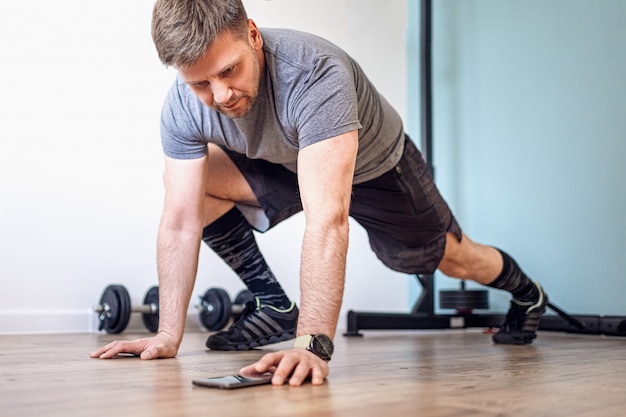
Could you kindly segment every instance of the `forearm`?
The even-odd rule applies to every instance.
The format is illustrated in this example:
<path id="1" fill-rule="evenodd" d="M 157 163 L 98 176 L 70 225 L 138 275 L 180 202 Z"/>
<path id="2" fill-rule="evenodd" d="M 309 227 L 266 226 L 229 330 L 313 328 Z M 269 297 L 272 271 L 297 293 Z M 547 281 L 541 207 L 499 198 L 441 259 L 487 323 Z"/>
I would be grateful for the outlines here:
<path id="1" fill-rule="evenodd" d="M 317 227 L 308 225 L 305 231 L 302 252 L 300 285 L 301 285 L 300 315 L 298 325 L 298 335 L 322 333 L 334 338 L 343 297 L 345 274 L 346 257 L 348 246 L 349 228 L 348 230 L 347 216 L 344 220 L 329 226 Z"/>
<path id="2" fill-rule="evenodd" d="M 163 221 L 159 229 L 157 247 L 157 261 L 159 280 L 159 332 L 166 332 L 175 337 L 179 346 L 183 336 L 187 312 L 197 272 L 199 247 L 200 247 L 200 228 L 196 231 L 189 231 L 178 229 L 173 229 Z"/>
<path id="3" fill-rule="evenodd" d="M 301 267 L 301 289 L 300 312 L 297 330 L 298 335 L 322 333 L 334 338 L 343 297 L 345 275 L 346 257 L 348 247 L 349 229 L 348 219 L 356 155 L 358 151 L 358 131 L 351 131 L 304 148 L 300 151 L 298 159 L 298 178 L 306 223 L 303 244 Z"/>

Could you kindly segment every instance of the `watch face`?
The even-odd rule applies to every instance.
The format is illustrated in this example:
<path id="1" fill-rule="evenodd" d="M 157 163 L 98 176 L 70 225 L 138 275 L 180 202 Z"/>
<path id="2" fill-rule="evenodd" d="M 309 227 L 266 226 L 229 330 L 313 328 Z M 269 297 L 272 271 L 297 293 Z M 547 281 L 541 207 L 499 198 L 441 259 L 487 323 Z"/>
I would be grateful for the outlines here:
<path id="1" fill-rule="evenodd" d="M 311 347 L 314 353 L 324 360 L 329 361 L 333 354 L 334 350 L 334 346 L 332 340 L 327 336 L 323 334 L 319 334 L 314 336 L 311 342 Z"/>

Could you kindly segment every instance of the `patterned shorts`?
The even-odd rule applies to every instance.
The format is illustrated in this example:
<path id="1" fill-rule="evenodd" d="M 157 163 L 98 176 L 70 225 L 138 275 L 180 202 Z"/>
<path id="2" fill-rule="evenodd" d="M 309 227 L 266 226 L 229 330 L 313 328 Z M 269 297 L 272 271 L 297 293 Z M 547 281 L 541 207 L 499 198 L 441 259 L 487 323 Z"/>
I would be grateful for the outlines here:
<path id="1" fill-rule="evenodd" d="M 353 186 L 350 214 L 367 232 L 372 250 L 385 265 L 396 271 L 412 274 L 430 274 L 434 272 L 443 257 L 447 233 L 452 232 L 460 241 L 462 237 L 461 229 L 435 185 L 431 174 L 419 151 L 407 135 L 403 156 L 395 167 L 377 178 Z M 259 202 L 262 212 L 260 216 L 252 214 L 253 210 L 240 207 L 254 228 L 263 232 L 296 213 L 302 210 L 296 174 L 279 165 L 260 160 L 252 160 L 240 154 L 225 150 L 249 183 Z"/>

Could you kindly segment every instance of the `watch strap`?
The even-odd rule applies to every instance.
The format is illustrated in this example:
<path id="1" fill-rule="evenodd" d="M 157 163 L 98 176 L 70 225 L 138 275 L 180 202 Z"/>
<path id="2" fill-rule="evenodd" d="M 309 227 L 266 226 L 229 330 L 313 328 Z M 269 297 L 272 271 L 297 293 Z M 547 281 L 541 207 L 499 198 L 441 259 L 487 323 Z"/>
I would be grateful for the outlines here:
<path id="1" fill-rule="evenodd" d="M 303 335 L 299 336 L 295 339 L 293 347 L 296 348 L 301 348 L 309 350 L 313 336 L 314 335 L 309 334 L 307 335 Z"/>
<path id="2" fill-rule="evenodd" d="M 297 337 L 294 343 L 294 348 L 302 348 L 312 353 L 325 361 L 330 361 L 334 350 L 334 346 L 331 339 L 324 334 L 310 334 Z"/>

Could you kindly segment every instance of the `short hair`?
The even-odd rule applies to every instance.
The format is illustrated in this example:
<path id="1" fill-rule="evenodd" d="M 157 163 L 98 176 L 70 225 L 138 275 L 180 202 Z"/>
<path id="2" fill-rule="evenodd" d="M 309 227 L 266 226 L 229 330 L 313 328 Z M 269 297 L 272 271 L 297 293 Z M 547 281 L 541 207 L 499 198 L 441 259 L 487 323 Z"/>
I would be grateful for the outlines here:
<path id="1" fill-rule="evenodd" d="M 188 67 L 194 64 L 201 58 L 220 35 L 229 31 L 238 38 L 245 38 L 247 34 L 247 14 L 241 0 L 157 0 L 154 7 L 152 17 L 152 37 L 160 59 L 165 66 Z"/>

